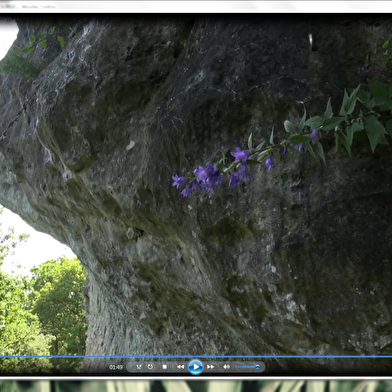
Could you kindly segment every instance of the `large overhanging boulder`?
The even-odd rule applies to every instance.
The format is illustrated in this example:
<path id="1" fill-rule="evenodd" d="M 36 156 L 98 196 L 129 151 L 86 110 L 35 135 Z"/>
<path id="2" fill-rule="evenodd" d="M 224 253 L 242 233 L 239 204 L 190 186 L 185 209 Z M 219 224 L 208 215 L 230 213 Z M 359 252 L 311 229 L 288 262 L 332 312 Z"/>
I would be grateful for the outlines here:
<path id="1" fill-rule="evenodd" d="M 198 165 L 219 158 L 219 150 L 234 150 L 234 146 L 243 146 L 251 131 L 256 142 L 268 137 L 274 126 L 276 139 L 284 137 L 283 120 L 300 121 L 304 107 L 313 115 L 322 114 L 329 96 L 336 111 L 345 87 L 356 87 L 361 81 L 358 71 L 376 42 L 388 38 L 392 23 L 388 18 L 332 17 L 327 18 L 270 16 L 248 17 L 129 17 L 125 18 L 85 19 L 77 23 L 63 51 L 55 39 L 49 49 L 38 48 L 29 59 L 41 70 L 37 77 L 28 79 L 1 74 L 0 121 L 3 138 L 0 148 L 0 203 L 20 215 L 27 223 L 70 246 L 89 272 L 87 355 L 392 355 L 391 283 L 392 279 L 392 166 L 390 148 L 382 145 L 372 155 L 368 146 L 354 148 L 352 159 L 344 153 L 332 154 L 326 141 L 326 165 L 299 152 L 293 162 L 286 158 L 270 171 L 257 166 L 256 176 L 243 187 L 221 186 L 218 190 L 185 198 L 172 186 L 172 175 L 189 173 Z M 307 361 L 295 363 L 296 371 L 379 371 L 390 368 L 381 361 Z M 38 23 L 28 18 L 18 20 L 20 31 L 15 45 L 27 46 L 30 34 L 48 33 L 53 21 Z M 267 369 L 293 371 L 292 362 L 277 360 L 267 362 Z M 86 371 L 101 369 L 108 360 L 86 361 Z M 309 49 L 309 33 L 313 34 L 314 50 Z"/>

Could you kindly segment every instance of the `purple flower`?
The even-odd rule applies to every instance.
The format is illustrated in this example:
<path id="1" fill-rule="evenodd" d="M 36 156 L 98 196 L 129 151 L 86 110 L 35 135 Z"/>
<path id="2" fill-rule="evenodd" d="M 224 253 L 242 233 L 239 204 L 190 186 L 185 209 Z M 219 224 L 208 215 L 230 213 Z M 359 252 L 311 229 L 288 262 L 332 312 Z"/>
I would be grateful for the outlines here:
<path id="1" fill-rule="evenodd" d="M 235 152 L 231 152 L 231 154 L 234 158 L 235 156 L 235 162 L 242 160 L 243 163 L 245 163 L 249 157 L 250 155 L 250 151 L 248 150 L 241 150 L 240 147 L 236 147 L 235 150 Z"/>
<path id="2" fill-rule="evenodd" d="M 184 197 L 189 197 L 193 190 L 194 191 L 197 187 L 196 182 L 195 180 L 188 184 L 188 186 L 184 188 L 181 192 L 181 193 L 183 196 Z"/>
<path id="3" fill-rule="evenodd" d="M 205 181 L 204 182 L 205 187 L 207 190 L 211 190 L 222 183 L 224 179 L 224 175 L 220 173 L 217 167 L 217 165 L 212 165 L 209 163 L 207 163 L 206 168 L 207 177 Z"/>
<path id="4" fill-rule="evenodd" d="M 240 185 L 240 177 L 239 173 L 235 171 L 236 172 L 233 172 L 229 182 L 229 185 L 236 186 Z"/>
<path id="5" fill-rule="evenodd" d="M 185 177 L 180 177 L 176 174 L 171 178 L 175 181 L 174 182 L 172 185 L 177 187 L 177 189 L 178 189 L 184 185 L 187 181 L 187 178 Z"/>
<path id="6" fill-rule="evenodd" d="M 294 150 L 295 149 L 298 151 L 302 151 L 304 147 L 304 144 L 302 143 L 299 144 L 294 146 Z"/>
<path id="7" fill-rule="evenodd" d="M 235 186 L 240 185 L 241 182 L 245 182 L 249 181 L 251 177 L 252 177 L 256 174 L 249 172 L 248 168 L 246 164 L 242 163 L 239 167 L 238 170 L 233 172 L 231 176 L 229 181 L 229 185 Z"/>
<path id="8" fill-rule="evenodd" d="M 270 155 L 268 159 L 267 159 L 265 163 L 268 170 L 269 170 L 273 167 L 274 163 L 274 160 L 273 155 Z"/>
<path id="9" fill-rule="evenodd" d="M 205 169 L 201 166 L 194 170 L 195 175 L 196 173 L 197 180 L 199 184 L 197 185 L 198 189 L 212 190 L 215 187 L 223 182 L 224 178 L 224 175 L 220 173 L 216 165 L 212 165 L 208 162 Z"/>
<path id="10" fill-rule="evenodd" d="M 370 73 L 367 67 L 363 66 L 358 69 L 358 74 L 363 77 L 369 77 L 370 75 Z"/>
<path id="11" fill-rule="evenodd" d="M 241 164 L 238 170 L 240 180 L 245 182 L 250 181 L 248 180 L 256 174 L 249 172 L 247 165 L 243 163 L 244 164 Z"/>
<path id="12" fill-rule="evenodd" d="M 311 133 L 310 136 L 313 140 L 312 141 L 313 146 L 319 138 L 318 134 L 319 132 L 319 130 L 318 129 L 314 129 Z"/>
<path id="13" fill-rule="evenodd" d="M 197 177 L 197 181 L 201 182 L 207 179 L 207 173 L 205 169 L 201 166 L 198 167 L 198 168 L 194 170 L 194 174 L 195 173 Z"/>

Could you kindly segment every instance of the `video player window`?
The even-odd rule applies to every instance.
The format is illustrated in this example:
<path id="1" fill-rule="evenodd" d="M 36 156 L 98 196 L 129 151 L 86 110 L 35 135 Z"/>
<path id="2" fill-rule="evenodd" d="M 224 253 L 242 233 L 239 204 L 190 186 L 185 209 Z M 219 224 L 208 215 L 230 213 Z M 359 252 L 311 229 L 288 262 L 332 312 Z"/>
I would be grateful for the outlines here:
<path id="1" fill-rule="evenodd" d="M 0 32 L 4 40 L 11 28 L 15 33 L 0 62 L 0 203 L 3 207 L 0 242 L 0 376 L 62 376 L 192 378 L 246 377 L 391 375 L 392 341 L 391 283 L 392 279 L 392 80 L 392 18 L 380 15 L 135 15 L 18 15 L 2 18 Z M 60 253 L 47 253 L 53 241 L 62 248 Z M 15 213 L 31 228 L 17 228 Z M 50 235 L 37 245 L 35 237 L 39 232 Z"/>

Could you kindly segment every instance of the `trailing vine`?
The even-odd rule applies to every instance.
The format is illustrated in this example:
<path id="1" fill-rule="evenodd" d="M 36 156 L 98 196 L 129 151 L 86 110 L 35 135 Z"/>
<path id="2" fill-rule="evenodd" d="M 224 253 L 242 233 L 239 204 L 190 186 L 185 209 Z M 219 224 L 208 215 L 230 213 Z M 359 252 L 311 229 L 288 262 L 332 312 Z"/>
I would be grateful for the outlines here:
<path id="1" fill-rule="evenodd" d="M 230 155 L 235 159 L 231 164 L 227 164 L 228 159 L 224 153 L 219 161 L 214 164 L 209 163 L 194 170 L 189 178 L 176 175 L 172 176 L 174 185 L 181 193 L 186 198 L 196 191 L 211 191 L 228 180 L 229 185 L 236 186 L 248 181 L 255 175 L 249 171 L 249 165 L 262 164 L 269 170 L 275 166 L 278 161 L 283 162 L 285 154 L 291 156 L 295 153 L 306 151 L 314 158 L 320 159 L 326 164 L 324 149 L 322 138 L 333 133 L 335 142 L 334 153 L 342 146 L 350 156 L 353 142 L 357 137 L 361 140 L 365 136 L 373 153 L 378 145 L 390 145 L 392 134 L 392 86 L 369 78 L 366 85 L 360 85 L 349 93 L 345 89 L 342 104 L 338 113 L 335 115 L 329 98 L 323 115 L 307 117 L 306 109 L 297 127 L 288 120 L 284 121 L 283 126 L 289 137 L 275 143 L 274 130 L 271 131 L 269 141 L 263 140 L 258 146 L 254 147 L 251 133 L 248 139 L 248 149 L 242 149 L 238 146 Z"/>

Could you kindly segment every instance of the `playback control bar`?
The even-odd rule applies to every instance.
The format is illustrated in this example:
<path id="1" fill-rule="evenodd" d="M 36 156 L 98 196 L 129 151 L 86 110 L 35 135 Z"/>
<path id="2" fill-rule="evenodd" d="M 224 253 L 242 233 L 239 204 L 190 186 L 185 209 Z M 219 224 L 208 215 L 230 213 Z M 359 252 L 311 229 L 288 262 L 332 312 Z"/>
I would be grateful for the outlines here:
<path id="1" fill-rule="evenodd" d="M 126 365 L 124 370 L 132 375 L 141 374 L 151 375 L 156 374 L 163 375 L 167 374 L 184 375 L 214 375 L 242 374 L 256 374 L 263 373 L 266 367 L 264 362 L 257 359 L 231 360 L 215 361 L 217 360 L 199 359 L 195 358 L 172 360 L 174 359 L 161 359 L 156 358 L 149 360 L 143 360 L 137 359 L 129 361 Z"/>

